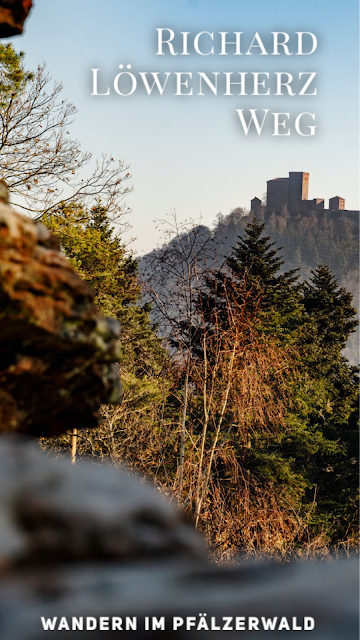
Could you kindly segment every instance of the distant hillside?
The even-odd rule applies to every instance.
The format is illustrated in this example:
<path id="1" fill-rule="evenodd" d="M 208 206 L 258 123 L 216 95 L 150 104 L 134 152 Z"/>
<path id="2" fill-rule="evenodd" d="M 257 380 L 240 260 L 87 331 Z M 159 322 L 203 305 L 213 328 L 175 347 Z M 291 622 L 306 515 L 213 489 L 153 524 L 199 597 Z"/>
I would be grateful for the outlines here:
<path id="1" fill-rule="evenodd" d="M 354 213 L 340 212 L 307 211 L 296 215 L 290 215 L 286 210 L 281 213 L 268 215 L 265 220 L 267 233 L 277 248 L 281 247 L 281 254 L 284 260 L 283 270 L 298 268 L 301 281 L 309 278 L 313 269 L 320 263 L 328 265 L 340 284 L 352 293 L 354 306 L 359 310 L 359 219 Z M 221 265 L 237 243 L 238 237 L 242 237 L 246 225 L 250 218 L 240 207 L 225 216 L 219 215 L 217 223 L 212 230 L 204 226 L 195 226 L 186 232 L 174 237 L 163 247 L 142 257 L 139 262 L 141 278 L 155 288 L 159 299 L 170 293 L 173 311 L 176 315 L 176 305 L 181 310 L 181 303 L 178 278 L 182 281 L 184 290 L 186 278 L 199 278 L 202 272 Z M 345 354 L 353 365 L 358 363 L 358 344 L 359 332 L 350 338 Z M 194 266 L 191 275 L 189 269 L 190 263 Z"/>

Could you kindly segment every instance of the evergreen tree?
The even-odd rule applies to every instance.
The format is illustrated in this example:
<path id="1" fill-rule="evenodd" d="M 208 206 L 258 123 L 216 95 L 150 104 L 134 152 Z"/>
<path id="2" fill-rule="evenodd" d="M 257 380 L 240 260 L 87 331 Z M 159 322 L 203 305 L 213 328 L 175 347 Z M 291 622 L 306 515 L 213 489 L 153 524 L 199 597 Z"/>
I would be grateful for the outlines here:
<path id="1" fill-rule="evenodd" d="M 305 338 L 303 346 L 304 357 L 308 370 L 318 388 L 322 388 L 324 400 L 323 406 L 309 416 L 310 423 L 316 426 L 331 445 L 324 451 L 320 450 L 316 452 L 313 462 L 313 481 L 318 485 L 318 502 L 322 518 L 332 523 L 334 539 L 340 538 L 350 529 L 356 529 L 358 517 L 357 505 L 359 476 L 358 469 L 359 454 L 358 429 L 358 368 L 349 365 L 342 352 L 350 335 L 357 328 L 356 311 L 352 304 L 352 296 L 345 288 L 340 287 L 327 266 L 319 265 L 312 273 L 312 278 L 303 287 Z"/>
<path id="2" fill-rule="evenodd" d="M 297 282 L 298 278 L 298 269 L 281 272 L 281 268 L 284 263 L 274 243 L 270 241 L 270 237 L 264 234 L 265 224 L 255 218 L 246 225 L 244 237 L 240 238 L 230 257 L 226 260 L 226 264 L 230 271 L 231 277 L 238 282 L 245 281 L 247 289 L 253 291 L 255 299 L 257 299 L 256 292 L 260 297 L 259 307 L 261 311 L 266 314 L 266 323 L 268 331 L 272 330 L 280 337 L 287 335 L 287 340 L 299 326 L 301 314 L 300 287 Z M 247 304 L 251 309 L 251 296 Z"/>
<path id="3" fill-rule="evenodd" d="M 204 319 L 194 331 L 197 348 L 195 355 L 201 361 L 205 356 L 203 352 L 204 336 L 215 336 L 220 318 L 223 331 L 228 331 L 235 315 L 235 307 L 229 312 L 229 303 L 242 306 L 241 318 L 248 336 L 242 335 L 242 349 L 249 354 L 253 348 L 253 360 L 255 364 L 260 335 L 264 341 L 264 353 L 274 353 L 273 364 L 269 361 L 267 366 L 272 375 L 266 378 L 263 373 L 260 383 L 253 379 L 253 384 L 263 386 L 263 392 L 247 426 L 247 445 L 244 449 L 244 423 L 236 417 L 236 403 L 234 396 L 222 424 L 225 433 L 232 433 L 232 446 L 238 461 L 248 473 L 262 483 L 264 493 L 270 490 L 283 496 L 287 505 L 303 516 L 311 513 L 313 531 L 324 532 L 333 543 L 356 529 L 351 507 L 356 503 L 356 428 L 355 423 L 356 371 L 349 366 L 342 353 L 348 337 L 356 326 L 350 293 L 338 286 L 327 267 L 319 267 L 310 282 L 302 286 L 298 283 L 295 269 L 281 274 L 282 260 L 269 237 L 263 235 L 264 225 L 255 219 L 246 227 L 245 234 L 226 263 L 227 270 L 221 269 L 206 277 L 206 288 L 199 293 L 198 308 Z M 286 380 L 280 378 L 280 370 L 276 363 L 275 353 L 287 353 Z M 278 420 L 274 411 L 268 417 L 266 427 L 263 423 L 265 397 L 269 406 L 279 405 Z M 207 349 L 206 357 L 211 366 L 215 359 Z M 343 469 L 346 458 L 352 461 L 346 474 Z M 237 436 L 233 426 L 243 424 Z M 246 330 L 246 316 L 251 322 Z"/>
<path id="4" fill-rule="evenodd" d="M 287 427 L 291 419 L 292 403 L 299 380 L 297 351 L 294 346 L 301 325 L 302 305 L 296 271 L 281 273 L 282 259 L 267 235 L 263 237 L 264 225 L 255 218 L 246 228 L 244 234 L 224 267 L 205 276 L 205 287 L 200 288 L 197 299 L 198 321 L 192 327 L 193 360 L 195 369 L 201 372 L 203 382 L 197 381 L 194 387 L 200 390 L 192 395 L 192 422 L 200 432 L 206 423 L 206 439 L 215 438 L 219 450 L 224 446 L 231 452 L 254 491 L 251 512 L 255 513 L 261 493 L 280 501 L 285 514 L 290 509 L 301 513 L 302 502 L 308 482 L 294 467 L 292 456 L 283 450 L 284 437 L 293 439 Z M 204 388 L 214 404 L 219 395 L 218 405 L 223 408 L 224 386 L 226 391 L 226 410 L 215 409 L 210 421 L 208 410 L 203 418 Z M 230 481 L 222 476 L 222 456 L 218 454 L 219 463 L 213 460 L 213 475 L 221 483 Z M 230 493 L 234 497 L 240 488 L 234 485 Z M 214 437 L 212 423 L 218 424 Z M 292 521 L 292 516 L 288 514 L 288 522 Z M 264 538 L 267 526 L 264 522 Z M 232 499 L 229 508 L 233 509 Z"/>
<path id="5" fill-rule="evenodd" d="M 328 433 L 334 432 L 333 438 L 337 437 L 337 427 L 347 423 L 354 409 L 354 402 L 357 397 L 357 386 L 356 382 L 357 368 L 350 365 L 342 353 L 350 334 L 355 331 L 358 323 L 356 319 L 356 311 L 352 304 L 352 296 L 345 288 L 340 287 L 327 266 L 319 265 L 316 270 L 312 272 L 312 278 L 303 284 L 304 326 L 302 347 L 303 359 L 311 376 L 321 382 L 327 393 L 327 403 L 323 411 L 323 421 Z"/>
<path id="6" fill-rule="evenodd" d="M 167 357 L 160 340 L 155 333 L 149 317 L 149 305 L 141 305 L 141 292 L 137 272 L 137 262 L 129 252 L 112 226 L 107 210 L 99 204 L 88 212 L 76 204 L 62 206 L 52 215 L 45 218 L 45 223 L 59 238 L 62 249 L 77 272 L 88 284 L 94 295 L 95 303 L 105 316 L 115 318 L 120 322 L 121 328 L 120 346 L 121 352 L 120 371 L 125 393 L 123 410 L 106 408 L 107 423 L 111 425 L 111 451 L 114 456 L 114 446 L 117 450 L 119 435 L 125 429 L 130 428 L 134 421 L 134 415 L 142 415 L 144 429 L 146 426 L 147 416 L 162 398 L 167 383 L 163 375 Z M 90 451 L 99 455 L 109 454 L 109 436 L 106 425 L 97 432 L 81 438 L 80 451 L 89 452 L 89 443 L 91 443 Z"/>
<path id="7" fill-rule="evenodd" d="M 2 109 L 10 109 L 13 102 L 19 93 L 25 89 L 28 82 L 33 79 L 33 73 L 26 71 L 23 62 L 24 52 L 16 53 L 11 44 L 6 44 L 0 43 L 0 104 Z"/>
<path id="8" fill-rule="evenodd" d="M 280 304 L 290 296 L 292 298 L 292 288 L 297 279 L 297 270 L 291 270 L 281 274 L 280 270 L 284 262 L 279 255 L 278 251 L 270 241 L 270 237 L 262 235 L 266 225 L 255 218 L 246 225 L 244 238 L 240 238 L 237 245 L 233 250 L 232 255 L 227 259 L 226 263 L 234 277 L 238 280 L 246 278 L 249 284 L 261 287 L 262 291 L 262 307 L 266 308 L 275 303 Z"/>
<path id="9" fill-rule="evenodd" d="M 327 266 L 319 265 L 312 273 L 310 281 L 303 284 L 303 297 L 305 313 L 313 322 L 318 347 L 321 351 L 321 359 L 329 360 L 339 356 L 341 352 L 345 347 L 350 334 L 355 331 L 358 324 L 356 317 L 356 310 L 352 305 L 352 295 L 344 287 L 340 287 Z"/>

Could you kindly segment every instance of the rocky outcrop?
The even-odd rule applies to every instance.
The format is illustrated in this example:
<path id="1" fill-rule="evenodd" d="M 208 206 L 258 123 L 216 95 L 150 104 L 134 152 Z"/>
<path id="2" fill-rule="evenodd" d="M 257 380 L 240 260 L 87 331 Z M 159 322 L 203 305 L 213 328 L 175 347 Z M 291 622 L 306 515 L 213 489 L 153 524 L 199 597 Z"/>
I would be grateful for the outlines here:
<path id="1" fill-rule="evenodd" d="M 0 430 L 28 434 L 34 436 L 50 436 L 60 434 L 69 429 L 95 427 L 98 423 L 98 411 L 101 404 L 119 401 L 121 396 L 117 367 L 119 327 L 116 321 L 101 317 L 93 303 L 92 295 L 87 286 L 73 270 L 61 252 L 57 240 L 46 227 L 14 212 L 6 202 L 7 196 L 2 183 L 0 194 L 0 295 Z"/>
<path id="2" fill-rule="evenodd" d="M 5 640 L 38 640 L 43 637 L 59 638 L 65 630 L 66 637 L 76 640 L 80 631 L 72 629 L 73 625 L 84 625 L 80 637 L 93 639 L 122 637 L 152 640 L 156 638 L 195 639 L 204 632 L 219 639 L 232 637 L 253 638 L 265 639 L 270 636 L 263 623 L 275 626 L 270 635 L 273 640 L 279 640 L 295 633 L 296 637 L 317 640 L 355 640 L 358 636 L 358 564 L 356 560 L 316 563 L 240 563 L 232 567 L 214 566 L 208 561 L 203 541 L 180 512 L 153 488 L 123 470 L 81 461 L 74 466 L 64 460 L 52 460 L 25 439 L 1 437 L 0 442 L 0 636 Z M 164 630 L 146 629 L 146 617 L 163 619 Z M 126 628 L 126 618 L 136 618 L 136 632 Z M 55 628 L 51 633 L 43 630 L 41 618 Z"/>
<path id="3" fill-rule="evenodd" d="M 0 0 L 0 38 L 11 37 L 22 33 L 25 20 L 27 18 L 32 6 L 32 0 Z"/>
<path id="4" fill-rule="evenodd" d="M 0 568 L 10 567 L 66 563 L 82 563 L 86 561 L 144 561 L 155 557 L 160 560 L 164 558 L 205 557 L 206 551 L 202 537 L 196 532 L 183 514 L 148 483 L 120 468 L 96 465 L 86 460 L 73 465 L 62 459 L 53 459 L 28 440 L 10 437 L 0 439 Z"/>

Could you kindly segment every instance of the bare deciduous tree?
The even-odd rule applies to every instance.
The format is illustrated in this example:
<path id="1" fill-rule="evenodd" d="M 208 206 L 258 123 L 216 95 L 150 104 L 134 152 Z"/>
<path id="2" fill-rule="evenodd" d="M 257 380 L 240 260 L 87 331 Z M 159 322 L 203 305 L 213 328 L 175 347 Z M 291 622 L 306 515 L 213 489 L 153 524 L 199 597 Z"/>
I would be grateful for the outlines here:
<path id="1" fill-rule="evenodd" d="M 159 324 L 162 335 L 168 339 L 170 347 L 176 345 L 177 356 L 184 364 L 184 378 L 181 397 L 178 398 L 182 406 L 179 423 L 181 438 L 179 466 L 178 495 L 181 496 L 182 490 L 185 460 L 185 449 L 187 433 L 186 426 L 189 397 L 189 384 L 192 353 L 192 334 L 197 322 L 196 297 L 203 283 L 203 276 L 209 268 L 213 254 L 212 237 L 209 229 L 192 221 L 179 222 L 174 211 L 171 220 L 161 221 L 164 231 L 164 244 L 147 257 L 146 263 L 143 268 L 144 288 L 153 306 L 153 314 L 155 321 Z"/>
<path id="2" fill-rule="evenodd" d="M 38 219 L 56 208 L 60 202 L 81 202 L 85 208 L 92 206 L 99 198 L 111 214 L 119 214 L 125 196 L 131 189 L 123 184 L 130 178 L 129 167 L 120 159 L 117 163 L 112 157 L 104 156 L 93 164 L 91 152 L 81 152 L 80 143 L 71 138 L 69 128 L 77 111 L 73 105 L 62 97 L 62 83 L 53 82 L 42 65 L 33 74 L 26 71 L 20 54 L 16 54 L 10 45 L 0 45 L 0 175 L 7 183 L 14 199 L 14 204 Z"/>

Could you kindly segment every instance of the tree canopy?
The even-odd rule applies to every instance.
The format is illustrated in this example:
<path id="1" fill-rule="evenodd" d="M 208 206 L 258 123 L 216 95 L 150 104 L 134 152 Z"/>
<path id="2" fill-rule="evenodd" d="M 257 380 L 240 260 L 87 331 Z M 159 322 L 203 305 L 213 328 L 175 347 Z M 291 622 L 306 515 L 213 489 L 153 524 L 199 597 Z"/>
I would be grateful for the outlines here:
<path id="1" fill-rule="evenodd" d="M 76 202 L 91 208 L 100 196 L 109 215 L 119 215 L 124 204 L 124 196 L 131 190 L 126 184 L 130 176 L 128 164 L 105 155 L 93 163 L 91 153 L 82 151 L 79 142 L 72 138 L 69 129 L 77 111 L 73 105 L 62 97 L 62 83 L 53 83 L 44 66 L 39 66 L 35 72 L 26 70 L 23 53 L 16 53 L 12 45 L 0 43 L 0 170 L 2 178 L 6 181 L 14 199 L 14 204 L 39 219 L 50 211 L 54 212 L 61 202 Z"/>

